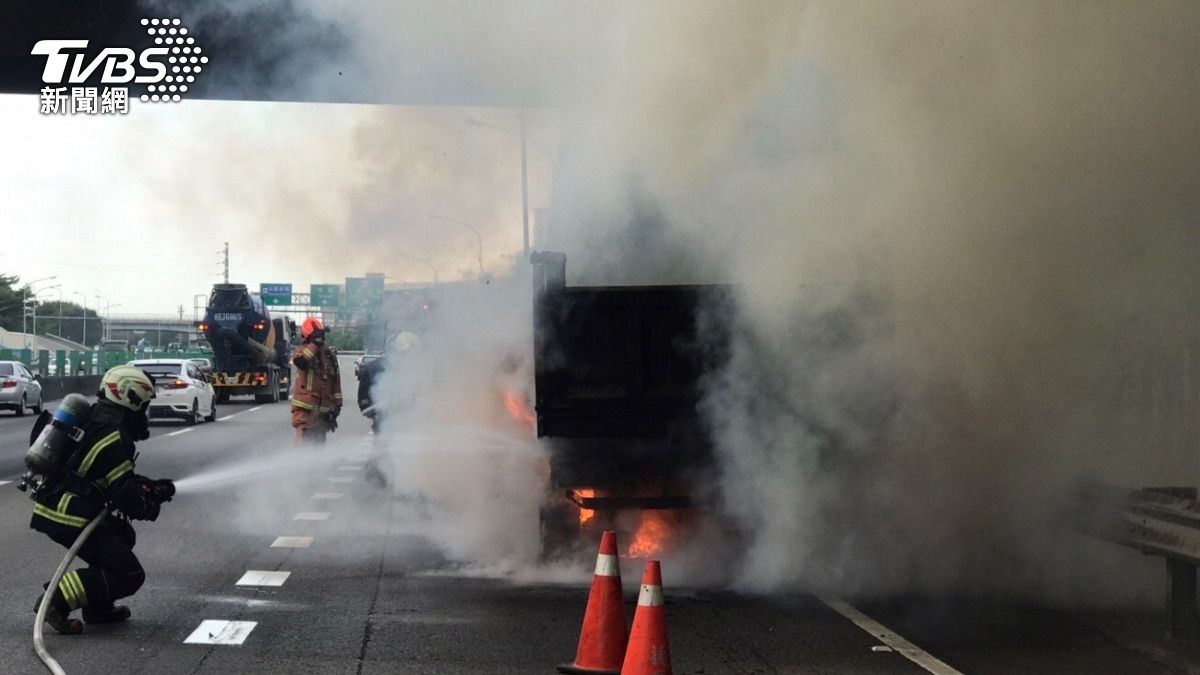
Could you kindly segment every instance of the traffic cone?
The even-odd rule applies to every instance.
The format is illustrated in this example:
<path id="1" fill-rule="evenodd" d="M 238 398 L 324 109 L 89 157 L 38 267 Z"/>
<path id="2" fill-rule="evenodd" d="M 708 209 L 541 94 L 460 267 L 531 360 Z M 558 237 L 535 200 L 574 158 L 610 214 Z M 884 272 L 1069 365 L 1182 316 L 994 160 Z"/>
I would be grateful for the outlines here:
<path id="1" fill-rule="evenodd" d="M 660 561 L 648 560 L 646 564 L 628 645 L 620 675 L 672 675 L 663 591 L 662 587 Z"/>
<path id="2" fill-rule="evenodd" d="M 619 675 L 626 644 L 627 635 L 623 608 L 622 589 L 617 551 L 616 535 L 614 531 L 605 531 L 602 536 L 592 584 L 584 617 L 576 657 L 574 663 L 559 665 L 557 669 L 561 673 L 585 675 Z"/>

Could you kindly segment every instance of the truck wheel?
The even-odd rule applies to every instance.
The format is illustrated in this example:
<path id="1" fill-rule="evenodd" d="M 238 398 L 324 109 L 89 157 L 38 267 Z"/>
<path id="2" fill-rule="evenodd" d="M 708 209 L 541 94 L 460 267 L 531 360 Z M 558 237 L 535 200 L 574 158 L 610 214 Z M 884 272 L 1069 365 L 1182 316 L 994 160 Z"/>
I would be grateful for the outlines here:
<path id="1" fill-rule="evenodd" d="M 228 403 L 230 399 L 230 394 L 226 391 L 218 391 L 216 395 L 216 403 Z"/>

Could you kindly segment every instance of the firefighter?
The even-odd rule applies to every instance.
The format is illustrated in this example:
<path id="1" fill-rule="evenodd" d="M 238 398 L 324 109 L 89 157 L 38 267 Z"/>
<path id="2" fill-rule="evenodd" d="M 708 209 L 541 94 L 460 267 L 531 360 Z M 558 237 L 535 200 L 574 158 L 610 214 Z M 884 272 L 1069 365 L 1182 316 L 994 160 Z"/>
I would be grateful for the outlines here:
<path id="1" fill-rule="evenodd" d="M 96 404 L 92 405 L 76 452 L 68 459 L 62 476 L 36 499 L 30 526 L 68 549 L 90 520 L 100 513 L 107 513 L 77 554 L 89 567 L 68 572 L 51 594 L 45 620 L 59 633 L 74 634 L 82 632 L 82 622 L 69 616 L 74 609 L 82 609 L 83 620 L 89 624 L 125 621 L 132 614 L 127 607 L 113 603 L 135 593 L 145 581 L 145 572 L 132 550 L 137 536 L 128 519 L 156 521 L 163 502 L 170 500 L 176 490 L 170 480 L 152 480 L 134 473 L 135 442 L 149 438 L 147 408 L 155 393 L 153 381 L 143 371 L 127 365 L 109 369 L 102 378 Z M 43 416 L 33 434 L 35 438 L 48 419 Z"/>
<path id="2" fill-rule="evenodd" d="M 322 322 L 315 317 L 309 317 L 304 320 L 300 331 L 303 342 L 293 354 L 292 362 L 299 371 L 294 381 L 292 397 L 292 426 L 296 429 L 296 442 L 306 441 L 324 443 L 327 432 L 336 431 L 338 418 L 342 405 L 342 398 L 340 376 L 336 353 L 325 344 L 325 330 Z"/>

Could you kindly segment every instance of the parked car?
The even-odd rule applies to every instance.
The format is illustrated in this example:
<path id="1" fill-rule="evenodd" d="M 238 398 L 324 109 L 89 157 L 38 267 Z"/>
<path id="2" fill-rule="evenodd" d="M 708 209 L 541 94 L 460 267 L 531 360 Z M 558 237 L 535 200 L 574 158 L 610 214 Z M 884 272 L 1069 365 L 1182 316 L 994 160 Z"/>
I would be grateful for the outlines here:
<path id="1" fill-rule="evenodd" d="M 190 358 L 189 361 L 198 367 L 202 374 L 206 375 L 211 382 L 213 371 L 211 358 L 197 357 L 195 358 Z"/>
<path id="2" fill-rule="evenodd" d="M 364 354 L 356 359 L 354 363 L 354 373 L 356 377 L 360 377 L 368 364 L 382 357 L 382 354 Z"/>
<path id="3" fill-rule="evenodd" d="M 0 361 L 0 407 L 8 408 L 14 410 L 17 416 L 23 416 L 27 409 L 31 409 L 36 413 L 41 413 L 43 406 L 43 394 L 41 385 L 21 362 L 15 361 Z"/>
<path id="4" fill-rule="evenodd" d="M 196 364 L 186 359 L 147 359 L 133 361 L 129 364 L 144 371 L 154 380 L 156 388 L 156 398 L 151 401 L 149 412 L 150 419 L 173 418 L 182 419 L 189 425 L 204 421 L 214 421 L 216 417 L 216 397 L 210 380 Z"/>

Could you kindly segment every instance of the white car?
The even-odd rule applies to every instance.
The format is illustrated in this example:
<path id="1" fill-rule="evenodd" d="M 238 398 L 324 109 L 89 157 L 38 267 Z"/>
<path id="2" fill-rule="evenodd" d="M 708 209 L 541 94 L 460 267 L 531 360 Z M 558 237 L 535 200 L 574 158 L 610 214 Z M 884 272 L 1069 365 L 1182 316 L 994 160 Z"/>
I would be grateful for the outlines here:
<path id="1" fill-rule="evenodd" d="M 182 419 L 189 425 L 216 419 L 216 397 L 209 378 L 200 371 L 196 364 L 186 359 L 148 359 L 133 361 L 129 364 L 146 372 L 155 381 L 156 397 L 151 402 L 149 409 L 149 419 L 168 418 Z"/>

